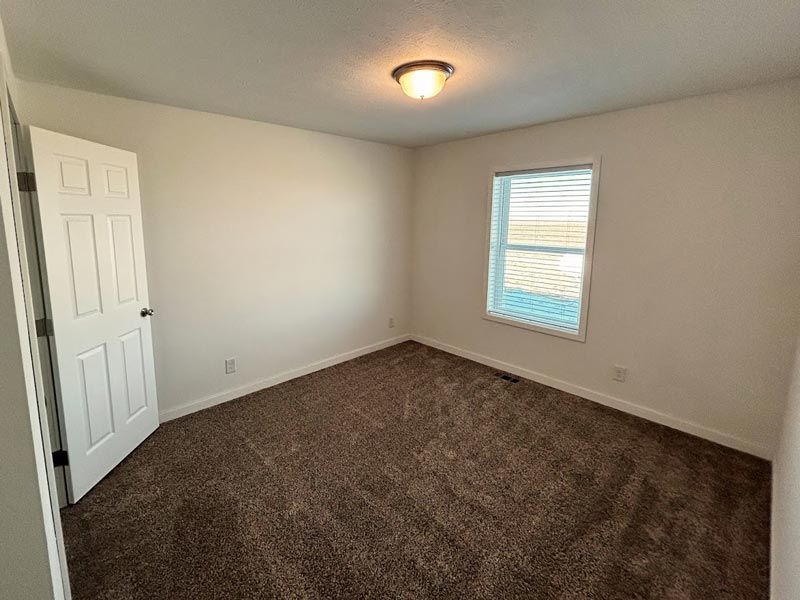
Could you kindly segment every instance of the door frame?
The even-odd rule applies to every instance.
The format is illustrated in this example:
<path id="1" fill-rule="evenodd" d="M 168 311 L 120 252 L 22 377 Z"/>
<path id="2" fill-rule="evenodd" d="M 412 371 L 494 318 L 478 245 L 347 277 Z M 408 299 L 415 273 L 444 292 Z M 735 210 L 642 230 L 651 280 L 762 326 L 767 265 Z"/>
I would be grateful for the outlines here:
<path id="1" fill-rule="evenodd" d="M 54 600 L 69 600 L 71 595 L 54 472 L 47 414 L 33 308 L 30 272 L 28 266 L 22 215 L 22 205 L 17 182 L 17 161 L 13 141 L 11 104 L 14 100 L 14 95 L 10 89 L 5 57 L 0 55 L 0 112 L 5 160 L 0 161 L 0 183 L 4 195 L 11 200 L 11 214 L 5 214 L 12 222 L 6 224 L 6 231 L 13 229 L 16 242 L 13 253 L 10 243 L 10 259 L 14 281 L 13 289 L 23 365 L 23 373 L 32 432 L 34 455 L 45 537 Z"/>
<path id="2" fill-rule="evenodd" d="M 57 384 L 56 369 L 53 353 L 53 342 L 48 325 L 51 319 L 51 312 L 43 254 L 41 224 L 39 219 L 38 204 L 35 190 L 26 185 L 28 189 L 19 191 L 28 275 L 30 281 L 34 320 L 36 324 L 36 339 L 31 340 L 38 350 L 38 361 L 43 387 L 43 396 L 48 419 L 47 428 L 42 431 L 48 433 L 52 452 L 64 449 L 60 410 L 61 402 L 60 389 Z M 32 151 L 30 143 L 29 128 L 19 123 L 12 99 L 8 98 L 9 106 L 14 157 L 18 177 L 20 172 L 31 173 L 33 169 Z M 66 466 L 54 466 L 58 505 L 61 509 L 68 505 L 67 493 Z"/>

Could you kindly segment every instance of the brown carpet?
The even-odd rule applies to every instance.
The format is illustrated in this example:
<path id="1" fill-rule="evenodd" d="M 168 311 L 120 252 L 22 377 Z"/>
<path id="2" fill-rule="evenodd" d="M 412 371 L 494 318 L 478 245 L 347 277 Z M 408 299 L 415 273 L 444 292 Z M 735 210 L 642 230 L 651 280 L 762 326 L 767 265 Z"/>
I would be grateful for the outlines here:
<path id="1" fill-rule="evenodd" d="M 525 380 L 514 383 L 495 377 L 495 370 L 410 341 L 165 424 L 78 504 L 62 512 L 75 599 L 411 598 L 768 598 L 770 467 L 767 462 Z"/>

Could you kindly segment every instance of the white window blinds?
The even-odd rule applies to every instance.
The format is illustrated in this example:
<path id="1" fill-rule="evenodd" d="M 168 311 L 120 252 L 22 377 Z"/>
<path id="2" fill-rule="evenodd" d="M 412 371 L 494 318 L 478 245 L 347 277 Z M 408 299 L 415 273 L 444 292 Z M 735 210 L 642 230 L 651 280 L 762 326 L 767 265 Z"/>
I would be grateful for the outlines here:
<path id="1" fill-rule="evenodd" d="M 561 332 L 569 336 L 580 336 L 584 330 L 582 320 L 586 318 L 583 310 L 585 278 L 587 271 L 587 246 L 592 208 L 593 168 L 590 164 L 525 172 L 499 173 L 494 177 L 490 233 L 490 250 L 487 295 L 487 312 L 489 316 L 502 317 L 515 321 Z"/>

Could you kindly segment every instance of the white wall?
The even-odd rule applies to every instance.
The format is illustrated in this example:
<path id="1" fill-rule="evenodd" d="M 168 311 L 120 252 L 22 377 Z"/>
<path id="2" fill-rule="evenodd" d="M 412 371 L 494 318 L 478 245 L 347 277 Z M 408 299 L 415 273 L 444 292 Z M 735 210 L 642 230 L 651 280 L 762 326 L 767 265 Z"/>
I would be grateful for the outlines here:
<path id="1" fill-rule="evenodd" d="M 518 366 L 524 373 L 595 399 L 761 455 L 770 455 L 777 435 L 800 313 L 800 79 L 773 85 L 689 99 L 545 125 L 424 148 L 417 153 L 413 240 L 412 312 L 414 332 L 461 350 Z M 567 160 L 600 154 L 602 161 L 587 342 L 581 343 L 483 320 L 488 186 L 493 169 L 521 168 L 544 161 Z M 613 363 L 629 367 L 629 382 L 620 385 L 610 379 Z"/>
<path id="2" fill-rule="evenodd" d="M 160 411 L 168 417 L 183 413 L 190 402 L 231 397 L 262 386 L 272 376 L 408 332 L 410 208 L 412 153 L 407 149 L 262 123 L 19 81 L 19 114 L 23 122 L 137 152 L 139 159 L 149 290 L 156 313 L 153 326 Z M 238 373 L 224 375 L 224 358 L 237 357 Z M 396 318 L 396 328 L 388 328 L 388 317 Z"/>
<path id="3" fill-rule="evenodd" d="M 795 600 L 800 589 L 800 516 L 800 344 L 798 344 L 793 373 L 778 449 L 773 464 L 772 519 L 771 543 L 772 547 L 771 582 L 771 599 L 776 600 Z"/>

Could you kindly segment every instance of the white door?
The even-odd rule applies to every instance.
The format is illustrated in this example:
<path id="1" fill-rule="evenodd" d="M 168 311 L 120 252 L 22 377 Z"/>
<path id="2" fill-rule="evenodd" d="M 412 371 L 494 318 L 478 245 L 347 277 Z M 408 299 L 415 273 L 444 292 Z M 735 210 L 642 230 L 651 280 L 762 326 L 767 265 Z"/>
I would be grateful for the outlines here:
<path id="1" fill-rule="evenodd" d="M 68 455 L 67 479 L 69 502 L 76 502 L 158 427 L 158 415 L 142 228 L 137 159 L 134 153 L 32 127 L 30 131 L 44 259 L 45 280 L 53 329 L 56 379 L 63 438 Z"/>

